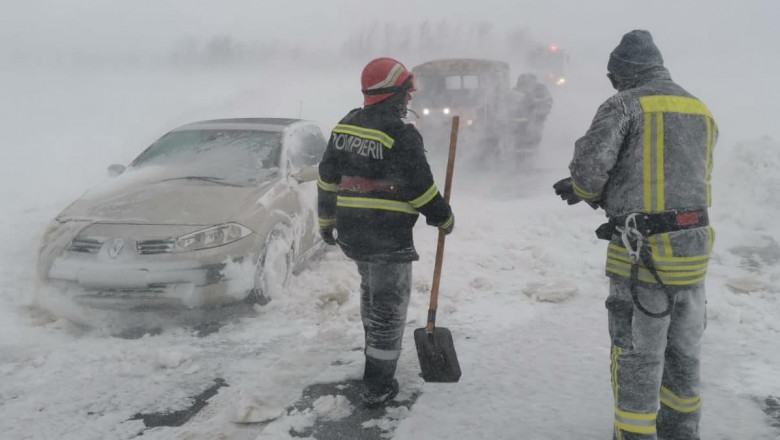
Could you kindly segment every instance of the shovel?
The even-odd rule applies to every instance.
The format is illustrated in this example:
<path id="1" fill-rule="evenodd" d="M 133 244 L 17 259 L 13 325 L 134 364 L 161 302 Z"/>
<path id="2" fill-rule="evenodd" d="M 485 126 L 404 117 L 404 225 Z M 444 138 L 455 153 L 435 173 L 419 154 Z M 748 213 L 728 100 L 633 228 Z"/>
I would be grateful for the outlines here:
<path id="1" fill-rule="evenodd" d="M 427 382 L 458 382 L 461 375 L 461 371 L 455 350 L 451 333 L 448 329 L 435 326 L 435 322 L 445 239 L 445 234 L 442 230 L 439 233 L 430 303 L 426 327 L 415 329 L 414 337 L 423 379 Z M 445 180 L 444 201 L 449 202 L 459 122 L 459 116 L 454 116 L 452 120 L 449 154 Z"/>

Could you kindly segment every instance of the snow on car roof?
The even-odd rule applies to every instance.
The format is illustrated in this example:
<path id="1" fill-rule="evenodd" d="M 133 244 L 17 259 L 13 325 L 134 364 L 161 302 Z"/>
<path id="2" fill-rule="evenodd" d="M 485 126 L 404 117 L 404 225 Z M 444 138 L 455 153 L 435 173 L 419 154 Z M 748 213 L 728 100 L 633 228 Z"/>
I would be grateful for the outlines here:
<path id="1" fill-rule="evenodd" d="M 301 122 L 309 122 L 300 119 L 284 118 L 234 118 L 230 119 L 220 119 L 200 121 L 180 126 L 172 131 L 186 131 L 196 129 L 248 129 L 277 132 L 281 132 L 290 125 Z"/>

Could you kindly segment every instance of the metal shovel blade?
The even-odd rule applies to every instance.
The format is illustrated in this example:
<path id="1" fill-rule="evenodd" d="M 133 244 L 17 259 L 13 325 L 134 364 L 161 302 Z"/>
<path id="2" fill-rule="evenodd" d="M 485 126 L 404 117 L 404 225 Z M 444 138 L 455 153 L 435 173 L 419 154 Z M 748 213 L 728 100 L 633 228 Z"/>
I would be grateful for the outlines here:
<path id="1" fill-rule="evenodd" d="M 461 371 L 455 350 L 453 340 L 451 333 L 447 328 L 437 327 L 432 332 L 428 332 L 426 328 L 419 328 L 415 330 L 414 337 L 423 379 L 427 382 L 432 382 L 449 383 L 458 382 L 461 375 Z"/>

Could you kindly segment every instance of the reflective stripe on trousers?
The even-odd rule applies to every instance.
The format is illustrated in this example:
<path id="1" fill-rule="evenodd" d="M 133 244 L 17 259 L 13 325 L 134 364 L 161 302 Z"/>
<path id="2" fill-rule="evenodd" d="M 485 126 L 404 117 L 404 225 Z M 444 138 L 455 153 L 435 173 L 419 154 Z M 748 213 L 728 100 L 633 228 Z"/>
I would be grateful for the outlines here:
<path id="1" fill-rule="evenodd" d="M 411 290 L 411 282 L 412 270 L 411 262 L 403 263 L 385 263 L 357 262 L 358 270 L 361 276 L 361 316 L 365 332 L 366 345 L 365 352 L 366 356 L 381 360 L 397 360 L 400 355 L 403 335 Z"/>
<path id="2" fill-rule="evenodd" d="M 631 299 L 629 281 L 614 277 L 610 282 L 610 295 L 607 301 L 609 313 L 609 331 L 612 343 L 611 375 L 615 406 L 614 440 L 655 440 L 659 438 L 681 440 L 700 440 L 698 426 L 701 413 L 699 358 L 702 334 L 705 326 L 705 291 L 702 285 L 679 290 L 672 315 L 662 318 L 652 318 L 636 309 Z M 661 311 L 665 306 L 665 296 L 659 287 L 639 283 L 638 290 L 642 304 L 651 311 Z"/>

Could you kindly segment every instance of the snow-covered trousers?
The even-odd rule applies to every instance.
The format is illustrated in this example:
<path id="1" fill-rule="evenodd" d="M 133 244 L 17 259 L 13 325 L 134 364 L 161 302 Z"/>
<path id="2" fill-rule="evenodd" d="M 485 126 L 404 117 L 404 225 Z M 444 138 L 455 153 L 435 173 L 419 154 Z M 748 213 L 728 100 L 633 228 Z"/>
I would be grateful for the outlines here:
<path id="1" fill-rule="evenodd" d="M 402 341 L 411 291 L 412 263 L 359 262 L 357 264 L 361 280 L 361 316 L 365 332 L 365 353 L 368 364 L 374 361 L 384 365 L 384 371 L 382 381 L 393 380 L 396 364 L 401 352 Z"/>
<path id="2" fill-rule="evenodd" d="M 611 357 L 611 376 L 615 405 L 614 440 L 700 440 L 698 425 L 701 413 L 700 378 L 699 360 L 702 334 L 706 325 L 705 290 L 703 285 L 678 290 L 675 296 L 675 305 L 672 314 L 663 318 L 653 318 L 638 310 L 632 300 L 629 280 L 612 278 L 610 282 L 610 295 L 606 302 L 609 318 L 609 332 L 612 344 Z M 666 306 L 666 296 L 660 286 L 639 283 L 637 287 L 639 300 L 645 308 L 653 312 L 663 311 Z"/>

